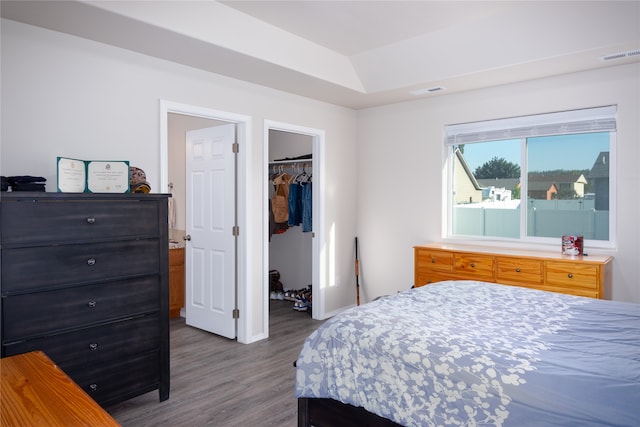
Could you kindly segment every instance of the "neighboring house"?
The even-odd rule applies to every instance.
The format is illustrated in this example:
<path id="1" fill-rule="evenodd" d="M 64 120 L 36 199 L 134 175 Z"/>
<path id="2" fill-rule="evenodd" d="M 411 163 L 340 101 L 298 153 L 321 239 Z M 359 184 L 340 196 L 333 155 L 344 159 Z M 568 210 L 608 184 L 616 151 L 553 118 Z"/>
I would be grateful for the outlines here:
<path id="1" fill-rule="evenodd" d="M 528 193 L 529 199 L 550 200 L 557 198 L 558 188 L 554 183 L 544 182 L 529 182 Z"/>
<path id="2" fill-rule="evenodd" d="M 477 179 L 479 185 L 485 189 L 483 198 L 498 201 L 510 200 L 513 196 L 513 191 L 520 188 L 520 178 L 496 178 L 494 179 Z"/>
<path id="3" fill-rule="evenodd" d="M 493 186 L 483 188 L 483 200 L 489 200 L 493 202 L 500 201 L 507 201 L 511 200 L 512 196 L 511 190 L 508 190 L 503 187 L 499 187 L 497 188 Z"/>
<path id="4" fill-rule="evenodd" d="M 573 194 L 577 197 L 584 197 L 587 181 L 583 174 L 575 173 L 564 173 L 552 174 L 544 173 L 538 174 L 534 173 L 529 175 L 528 180 L 528 194 L 530 198 L 549 200 L 560 197 L 559 195 Z"/>
<path id="5" fill-rule="evenodd" d="M 455 204 L 478 203 L 483 200 L 483 190 L 474 176 L 463 156 L 460 150 L 456 148 L 454 160 L 454 170 L 455 182 L 454 189 Z"/>
<path id="6" fill-rule="evenodd" d="M 601 152 L 597 158 L 591 170 L 588 175 L 592 185 L 592 190 L 595 194 L 595 210 L 609 210 L 609 152 Z"/>

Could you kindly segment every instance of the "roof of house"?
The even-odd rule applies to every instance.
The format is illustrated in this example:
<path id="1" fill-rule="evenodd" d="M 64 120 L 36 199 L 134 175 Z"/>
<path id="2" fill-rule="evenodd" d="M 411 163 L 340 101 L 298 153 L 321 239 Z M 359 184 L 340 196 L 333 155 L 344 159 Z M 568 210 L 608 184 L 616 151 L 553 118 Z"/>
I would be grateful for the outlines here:
<path id="1" fill-rule="evenodd" d="M 479 190 L 482 188 L 478 181 L 476 179 L 468 165 L 462 153 L 459 148 L 455 148 L 455 153 L 464 170 L 475 189 Z"/>
<path id="2" fill-rule="evenodd" d="M 528 191 L 546 191 L 553 187 L 557 190 L 557 186 L 554 183 L 550 182 L 530 182 L 528 186 Z"/>
<path id="3" fill-rule="evenodd" d="M 477 182 L 484 188 L 492 186 L 496 188 L 503 188 L 511 190 L 520 186 L 520 178 L 495 178 L 493 179 L 477 179 Z"/>
<path id="4" fill-rule="evenodd" d="M 586 185 L 587 181 L 583 174 L 579 173 L 569 172 L 560 172 L 558 173 L 535 173 L 529 174 L 528 179 L 529 183 L 535 182 L 546 183 L 550 184 L 553 183 L 557 184 L 566 183 L 585 183 Z"/>

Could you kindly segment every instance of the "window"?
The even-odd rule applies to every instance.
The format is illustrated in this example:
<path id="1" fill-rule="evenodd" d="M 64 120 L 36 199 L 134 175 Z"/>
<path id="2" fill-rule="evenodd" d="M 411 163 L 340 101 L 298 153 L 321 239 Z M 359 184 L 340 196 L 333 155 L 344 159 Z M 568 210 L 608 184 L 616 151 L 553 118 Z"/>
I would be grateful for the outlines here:
<path id="1" fill-rule="evenodd" d="M 563 235 L 582 235 L 591 247 L 613 247 L 615 242 L 614 206 L 615 184 L 613 164 L 615 159 L 616 106 L 605 107 L 446 126 L 445 131 L 449 162 L 447 236 L 470 238 L 476 240 L 509 240 L 556 244 Z"/>

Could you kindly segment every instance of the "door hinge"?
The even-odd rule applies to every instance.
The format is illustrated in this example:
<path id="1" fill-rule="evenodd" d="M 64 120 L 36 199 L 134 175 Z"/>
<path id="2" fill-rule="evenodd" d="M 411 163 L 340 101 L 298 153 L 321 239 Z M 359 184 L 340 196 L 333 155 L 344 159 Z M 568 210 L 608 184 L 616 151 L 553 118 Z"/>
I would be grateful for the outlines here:
<path id="1" fill-rule="evenodd" d="M 232 318 L 235 319 L 239 319 L 240 313 L 238 308 L 234 308 L 232 312 Z"/>
<path id="2" fill-rule="evenodd" d="M 238 153 L 239 151 L 239 142 L 238 144 L 237 142 L 232 144 L 232 152 L 234 153 Z"/>
<path id="3" fill-rule="evenodd" d="M 235 225 L 234 227 L 233 225 L 232 231 L 232 235 L 235 236 L 239 236 L 239 226 Z"/>

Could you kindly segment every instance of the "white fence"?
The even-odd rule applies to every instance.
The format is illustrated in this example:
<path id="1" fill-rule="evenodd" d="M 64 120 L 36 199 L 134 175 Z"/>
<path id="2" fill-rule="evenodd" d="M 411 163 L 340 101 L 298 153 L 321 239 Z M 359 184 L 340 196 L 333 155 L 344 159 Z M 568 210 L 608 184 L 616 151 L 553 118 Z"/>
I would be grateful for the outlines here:
<path id="1" fill-rule="evenodd" d="M 560 237 L 564 235 L 581 235 L 590 240 L 609 240 L 609 211 L 596 211 L 594 207 L 594 200 L 580 200 L 532 200 L 527 212 L 527 235 L 541 237 Z M 513 208 L 489 207 L 478 204 L 455 205 L 453 215 L 453 235 L 486 236 L 512 238 L 520 238 L 520 207 Z"/>

